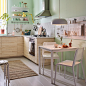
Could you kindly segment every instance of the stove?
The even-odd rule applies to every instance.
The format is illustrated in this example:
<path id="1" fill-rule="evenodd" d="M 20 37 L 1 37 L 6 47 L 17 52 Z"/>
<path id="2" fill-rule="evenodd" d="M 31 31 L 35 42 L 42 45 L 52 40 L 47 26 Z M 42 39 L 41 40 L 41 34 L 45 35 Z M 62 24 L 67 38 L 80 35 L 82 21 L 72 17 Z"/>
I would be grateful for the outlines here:
<path id="1" fill-rule="evenodd" d="M 49 37 L 49 35 L 33 35 L 33 37 Z"/>

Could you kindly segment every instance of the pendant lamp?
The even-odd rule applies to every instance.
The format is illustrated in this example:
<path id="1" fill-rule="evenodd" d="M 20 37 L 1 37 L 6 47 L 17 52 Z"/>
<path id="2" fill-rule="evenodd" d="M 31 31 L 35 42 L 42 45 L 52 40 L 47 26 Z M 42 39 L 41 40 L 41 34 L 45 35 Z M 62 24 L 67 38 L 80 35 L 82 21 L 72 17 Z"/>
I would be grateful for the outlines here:
<path id="1" fill-rule="evenodd" d="M 64 19 L 60 18 L 60 0 L 59 1 L 59 18 L 57 19 L 52 20 L 52 25 L 63 25 L 67 24 L 67 21 Z"/>

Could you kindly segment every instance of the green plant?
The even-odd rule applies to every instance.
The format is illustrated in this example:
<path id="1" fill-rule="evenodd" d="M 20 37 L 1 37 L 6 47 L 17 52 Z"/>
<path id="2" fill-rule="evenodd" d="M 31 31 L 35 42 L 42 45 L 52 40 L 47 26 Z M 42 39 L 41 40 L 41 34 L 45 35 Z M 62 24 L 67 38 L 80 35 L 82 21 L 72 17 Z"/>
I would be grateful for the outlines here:
<path id="1" fill-rule="evenodd" d="M 10 18 L 8 14 L 6 13 L 4 13 L 0 18 L 2 20 L 2 24 L 4 28 L 7 23 L 7 20 L 8 22 Z"/>

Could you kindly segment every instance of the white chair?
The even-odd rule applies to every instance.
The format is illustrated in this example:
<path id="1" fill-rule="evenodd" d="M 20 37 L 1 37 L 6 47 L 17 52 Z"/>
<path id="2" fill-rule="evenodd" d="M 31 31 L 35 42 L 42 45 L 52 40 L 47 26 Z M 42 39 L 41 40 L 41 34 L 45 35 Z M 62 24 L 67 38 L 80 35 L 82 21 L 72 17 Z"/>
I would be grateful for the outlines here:
<path id="1" fill-rule="evenodd" d="M 75 78 L 74 67 L 75 65 L 79 65 L 81 63 L 83 74 L 83 75 L 85 79 L 85 75 L 82 63 L 83 56 L 84 48 L 78 48 L 75 53 L 74 60 L 72 61 L 70 60 L 66 60 L 56 64 L 55 73 L 54 83 L 55 85 L 56 75 L 57 67 L 58 65 L 62 65 L 66 67 L 66 66 L 71 67 L 72 67 L 73 74 L 74 80 L 74 82 L 75 86 L 76 86 L 76 82 Z M 65 69 L 64 71 L 64 78 L 65 76 Z M 85 81 L 86 83 L 86 78 Z"/>
<path id="2" fill-rule="evenodd" d="M 43 60 L 42 58 L 43 62 L 43 75 L 44 73 L 44 65 L 45 59 L 51 59 L 51 53 L 47 52 L 47 51 L 42 49 L 42 56 Z M 44 41 L 43 46 L 47 46 L 50 45 L 55 46 L 53 45 L 57 43 L 55 42 L 45 42 Z M 59 57 L 57 53 L 54 53 L 53 55 L 53 59 L 57 59 L 58 63 L 59 61 Z M 59 70 L 60 72 L 60 69 Z"/>
<path id="3" fill-rule="evenodd" d="M 10 83 L 10 79 L 9 79 L 9 65 L 7 60 L 0 60 L 0 65 L 4 65 L 4 80 L 6 76 L 6 86 L 7 86 L 7 79 L 8 79 L 8 86 L 9 86 L 9 83 Z M 7 67 L 7 68 L 6 68 Z M 7 69 L 7 70 L 6 70 Z"/>

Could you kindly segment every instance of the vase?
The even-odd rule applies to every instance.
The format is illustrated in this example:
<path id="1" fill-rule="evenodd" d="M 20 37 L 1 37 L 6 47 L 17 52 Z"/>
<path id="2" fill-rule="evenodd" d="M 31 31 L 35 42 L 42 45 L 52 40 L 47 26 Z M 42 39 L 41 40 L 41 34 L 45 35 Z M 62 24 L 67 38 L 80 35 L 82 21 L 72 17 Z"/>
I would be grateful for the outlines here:
<path id="1" fill-rule="evenodd" d="M 6 29 L 1 29 L 1 34 L 4 34 L 5 30 Z"/>
<path id="2" fill-rule="evenodd" d="M 62 41 L 60 43 L 62 46 Z"/>

